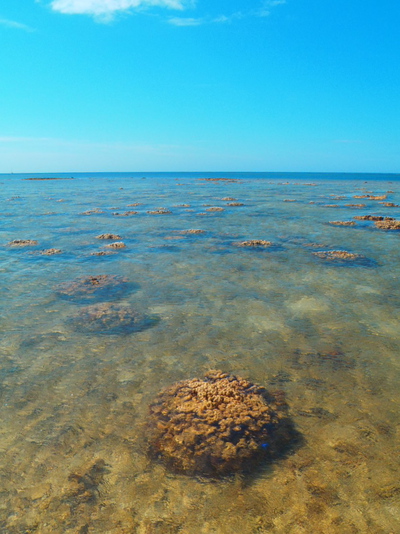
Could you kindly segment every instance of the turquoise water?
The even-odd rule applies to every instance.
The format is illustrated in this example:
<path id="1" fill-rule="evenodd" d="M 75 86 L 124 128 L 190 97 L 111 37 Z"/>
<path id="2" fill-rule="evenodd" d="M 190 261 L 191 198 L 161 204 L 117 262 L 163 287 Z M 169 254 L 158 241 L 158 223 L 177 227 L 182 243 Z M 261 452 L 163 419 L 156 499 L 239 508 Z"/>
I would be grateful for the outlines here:
<path id="1" fill-rule="evenodd" d="M 400 219 L 400 207 L 384 206 L 386 202 L 400 205 L 400 177 L 387 175 L 133 173 L 133 174 L 1 175 L 1 245 L 0 378 L 1 382 L 0 469 L 1 478 L 0 533 L 134 533 L 275 534 L 344 533 L 393 534 L 400 531 L 399 439 L 400 349 L 400 231 L 377 229 L 372 221 L 356 220 L 354 216 L 371 214 Z M 291 417 L 303 440 L 285 456 L 247 476 L 239 474 L 215 482 L 171 473 L 146 454 L 146 425 L 149 405 L 160 390 L 180 380 L 202 376 L 212 368 L 244 377 L 271 390 L 285 390 Z M 74 282 L 103 275 L 117 276 L 125 290 L 105 290 L 100 297 L 74 294 Z M 102 323 L 87 330 L 88 306 L 101 305 L 103 310 L 124 310 L 117 328 Z M 356 255 L 347 259 L 324 259 L 313 253 L 342 250 Z M 239 247 L 236 243 L 257 238 L 272 242 L 267 248 Z M 37 244 L 11 245 L 12 240 L 35 240 Z M 97 238 L 107 232 L 120 237 L 111 241 Z M 63 178 L 58 180 L 26 180 L 34 176 Z M 354 226 L 331 225 L 331 221 L 356 222 Z M 123 242 L 124 248 L 106 248 L 114 241 Z M 203 178 L 229 178 L 237 181 L 210 181 Z M 50 248 L 62 251 L 52 255 L 41 254 Z M 131 313 L 141 319 L 132 328 Z M 206 211 L 211 207 L 222 207 L 224 211 Z M 203 233 L 182 233 L 195 228 Z M 171 213 L 149 214 L 161 209 Z M 61 293 L 68 286 L 71 294 Z"/>

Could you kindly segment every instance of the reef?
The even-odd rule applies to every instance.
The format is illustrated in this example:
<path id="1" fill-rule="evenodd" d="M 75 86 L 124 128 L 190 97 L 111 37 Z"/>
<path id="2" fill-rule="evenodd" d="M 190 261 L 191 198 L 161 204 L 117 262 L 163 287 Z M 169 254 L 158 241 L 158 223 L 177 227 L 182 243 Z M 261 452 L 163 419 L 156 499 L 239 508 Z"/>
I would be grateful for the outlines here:
<path id="1" fill-rule="evenodd" d="M 116 241 L 118 242 L 111 243 L 107 245 L 105 245 L 106 248 L 119 249 L 124 248 L 126 247 L 125 243 L 121 241 Z"/>
<path id="2" fill-rule="evenodd" d="M 127 334 L 144 330 L 154 325 L 159 321 L 155 316 L 147 316 L 140 313 L 128 306 L 124 306 L 111 303 L 103 303 L 105 302 L 84 307 L 75 315 L 70 318 L 68 322 L 75 330 L 84 333 L 93 333 L 109 335 L 110 334 Z"/>
<path id="3" fill-rule="evenodd" d="M 353 221 L 329 221 L 329 224 L 339 226 L 355 226 L 356 223 Z"/>
<path id="4" fill-rule="evenodd" d="M 362 215 L 364 216 L 355 216 L 352 218 L 359 220 L 365 220 L 376 221 L 380 221 L 384 220 L 384 217 L 382 216 L 366 215 Z"/>
<path id="5" fill-rule="evenodd" d="M 356 195 L 352 197 L 354 198 L 361 199 L 363 198 L 371 200 L 385 200 L 387 197 L 387 195 L 378 195 L 364 194 L 362 195 Z"/>
<path id="6" fill-rule="evenodd" d="M 396 208 L 400 207 L 400 205 L 396 204 L 392 202 L 381 202 L 382 205 L 386 207 L 396 207 Z"/>
<path id="7" fill-rule="evenodd" d="M 104 211 L 97 208 L 89 210 L 88 210 L 84 212 L 80 213 L 80 215 L 87 215 L 100 214 L 104 213 Z"/>
<path id="8" fill-rule="evenodd" d="M 200 234 L 205 233 L 205 231 L 200 229 L 189 229 L 187 230 L 183 230 L 178 233 L 183 234 L 185 235 L 188 234 Z"/>
<path id="9" fill-rule="evenodd" d="M 10 246 L 33 246 L 38 244 L 38 241 L 34 240 L 15 239 L 7 244 Z"/>
<path id="10" fill-rule="evenodd" d="M 128 216 L 135 215 L 139 212 L 135 211 L 127 211 L 122 213 L 116 212 L 112 213 L 113 216 Z"/>
<path id="11" fill-rule="evenodd" d="M 361 204 L 362 203 L 358 204 L 345 204 L 346 207 L 350 207 L 361 208 L 366 207 L 366 204 Z"/>
<path id="12" fill-rule="evenodd" d="M 244 206 L 244 203 L 238 202 L 230 202 L 226 204 L 229 206 Z"/>
<path id="13" fill-rule="evenodd" d="M 196 378 L 179 382 L 161 391 L 150 407 L 149 428 L 149 451 L 151 455 L 162 460 L 172 471 L 190 475 L 199 475 L 216 477 L 246 471 L 259 464 L 260 460 L 279 456 L 288 446 L 294 436 L 287 414 L 287 407 L 283 392 L 267 393 L 265 389 L 242 378 L 214 370 L 207 373 L 203 379 Z"/>
<path id="14" fill-rule="evenodd" d="M 378 221 L 374 223 L 376 227 L 380 229 L 391 230 L 400 230 L 400 220 L 396 220 L 388 218 L 386 218 L 386 219 L 382 221 Z"/>
<path id="15" fill-rule="evenodd" d="M 329 251 L 321 251 L 311 253 L 323 259 L 336 260 L 334 259 L 345 260 L 350 260 L 359 259 L 361 256 L 357 254 L 351 253 L 347 251 L 341 250 L 333 250 Z"/>
<path id="16" fill-rule="evenodd" d="M 217 212 L 224 211 L 224 208 L 220 207 L 212 207 L 208 208 L 204 211 L 211 212 Z"/>
<path id="17" fill-rule="evenodd" d="M 108 251 L 100 251 L 91 253 L 92 256 L 103 256 L 115 254 L 116 253 L 110 250 Z"/>
<path id="18" fill-rule="evenodd" d="M 148 214 L 157 215 L 167 214 L 171 214 L 172 212 L 169 210 L 164 208 L 160 208 L 162 209 L 159 209 L 151 211 L 147 211 Z"/>
<path id="19" fill-rule="evenodd" d="M 243 247 L 268 247 L 273 245 L 270 241 L 262 240 L 248 240 L 246 241 L 232 243 L 236 246 Z"/>
<path id="20" fill-rule="evenodd" d="M 120 240 L 121 238 L 121 236 L 115 234 L 109 233 L 105 233 L 107 234 L 102 234 L 95 237 L 98 239 L 103 239 L 108 240 L 110 239 L 115 240 L 113 239 Z"/>
<path id="21" fill-rule="evenodd" d="M 107 297 L 112 298 L 126 294 L 132 287 L 127 278 L 115 275 L 98 275 L 79 278 L 73 281 L 63 283 L 56 287 L 56 290 L 59 296 L 66 298 L 78 298 L 88 300 L 92 300 L 100 297 L 103 299 Z"/>
<path id="22" fill-rule="evenodd" d="M 220 200 L 224 201 L 235 201 L 238 199 L 231 197 L 225 197 Z"/>
<path id="23" fill-rule="evenodd" d="M 40 254 L 42 255 L 46 255 L 46 256 L 58 254 L 62 253 L 63 252 L 59 249 L 53 248 L 49 248 L 51 249 L 46 249 L 41 251 Z"/>

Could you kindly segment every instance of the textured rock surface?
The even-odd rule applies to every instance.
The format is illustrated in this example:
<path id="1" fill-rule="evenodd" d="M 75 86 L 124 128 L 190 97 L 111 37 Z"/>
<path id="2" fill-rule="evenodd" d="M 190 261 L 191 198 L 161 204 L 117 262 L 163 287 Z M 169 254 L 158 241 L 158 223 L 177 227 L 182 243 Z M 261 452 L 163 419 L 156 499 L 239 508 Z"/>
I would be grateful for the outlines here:
<path id="1" fill-rule="evenodd" d="M 291 439 L 286 417 L 286 406 L 283 393 L 276 395 L 267 394 L 263 387 L 255 385 L 244 379 L 218 371 L 211 371 L 202 379 L 193 379 L 179 382 L 167 388 L 159 394 L 150 408 L 150 451 L 159 457 L 174 471 L 195 475 L 220 476 L 250 468 L 264 457 L 278 454 Z"/>

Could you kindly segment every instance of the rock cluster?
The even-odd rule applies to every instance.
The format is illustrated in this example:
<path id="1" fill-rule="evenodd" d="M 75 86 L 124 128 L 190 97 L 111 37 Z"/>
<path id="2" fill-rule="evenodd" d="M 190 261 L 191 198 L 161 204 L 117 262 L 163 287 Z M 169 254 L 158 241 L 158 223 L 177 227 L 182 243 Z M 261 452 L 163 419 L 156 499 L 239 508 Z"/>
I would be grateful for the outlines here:
<path id="1" fill-rule="evenodd" d="M 33 240 L 16 239 L 8 243 L 8 245 L 13 246 L 30 246 L 37 245 L 39 241 Z"/>
<path id="2" fill-rule="evenodd" d="M 128 279 L 117 275 L 95 275 L 79 278 L 73 281 L 62 283 L 56 289 L 60 296 L 68 298 L 82 298 L 82 297 L 90 299 L 100 297 L 104 298 L 107 295 L 115 298 L 116 295 L 127 291 Z"/>
<path id="3" fill-rule="evenodd" d="M 353 221 L 329 221 L 329 224 L 339 226 L 354 226 L 356 223 Z"/>
<path id="4" fill-rule="evenodd" d="M 267 394 L 264 388 L 239 377 L 229 375 L 220 371 L 209 371 L 202 380 L 197 378 L 176 383 L 161 392 L 150 407 L 149 441 L 151 453 L 162 460 L 173 471 L 191 475 L 218 476 L 225 475 L 251 468 L 267 455 L 277 455 L 290 440 L 286 414 L 287 406 L 282 393 L 274 395 Z"/>
<path id="5" fill-rule="evenodd" d="M 152 326 L 157 322 L 157 318 L 144 315 L 139 313 L 130 307 L 126 306 L 102 302 L 104 303 L 95 304 L 81 308 L 80 311 L 69 319 L 69 323 L 74 329 L 83 333 L 112 334 L 126 334 L 141 331 Z"/>
<path id="6" fill-rule="evenodd" d="M 330 251 L 323 251 L 313 252 L 313 254 L 323 259 L 333 260 L 337 259 L 342 260 L 352 260 L 360 258 L 361 256 L 357 254 L 351 253 L 347 251 L 341 250 L 332 250 Z"/>
<path id="7" fill-rule="evenodd" d="M 400 230 L 400 220 L 391 220 L 387 218 L 386 219 L 382 221 L 378 221 L 374 223 L 377 228 L 388 230 Z"/>
<path id="8" fill-rule="evenodd" d="M 245 241 L 239 242 L 234 243 L 235 246 L 244 247 L 268 247 L 272 245 L 273 244 L 269 241 L 263 240 L 249 240 Z"/>

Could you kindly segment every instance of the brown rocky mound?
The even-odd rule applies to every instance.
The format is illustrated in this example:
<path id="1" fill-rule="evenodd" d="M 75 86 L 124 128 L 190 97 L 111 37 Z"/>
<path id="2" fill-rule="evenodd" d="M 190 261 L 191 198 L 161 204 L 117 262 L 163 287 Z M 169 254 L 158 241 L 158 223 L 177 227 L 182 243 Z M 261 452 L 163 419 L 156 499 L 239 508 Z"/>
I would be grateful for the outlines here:
<path id="1" fill-rule="evenodd" d="M 247 469 L 267 456 L 276 456 L 287 446 L 293 436 L 286 414 L 287 408 L 282 391 L 274 395 L 267 394 L 264 388 L 239 377 L 229 375 L 220 371 L 209 371 L 202 380 L 197 378 L 176 383 L 161 392 L 150 407 L 150 450 L 152 454 L 163 460 L 170 469 L 177 472 L 193 475 L 220 476 Z"/>
<path id="2" fill-rule="evenodd" d="M 102 234 L 97 236 L 96 235 L 97 239 L 116 240 L 120 240 L 121 238 L 122 237 L 116 234 L 108 233 L 104 233 L 106 234 Z"/>
<path id="3" fill-rule="evenodd" d="M 386 219 L 382 221 L 378 221 L 374 223 L 377 228 L 388 230 L 400 230 L 400 220 L 391 220 L 387 217 Z"/>
<path id="4" fill-rule="evenodd" d="M 236 242 L 234 244 L 235 246 L 244 247 L 268 247 L 272 245 L 273 244 L 269 241 L 263 240 L 246 240 L 248 241 Z"/>
<path id="5" fill-rule="evenodd" d="M 353 221 L 329 221 L 329 224 L 339 226 L 354 226 L 356 223 Z"/>
<path id="6" fill-rule="evenodd" d="M 143 315 L 129 306 L 125 306 L 116 304 L 103 302 L 84 307 L 75 315 L 69 318 L 68 323 L 76 330 L 83 333 L 112 334 L 126 334 L 141 331 L 155 325 L 158 321 L 157 317 Z"/>
<path id="7" fill-rule="evenodd" d="M 383 220 L 394 220 L 393 218 L 380 216 L 370 215 L 364 215 L 362 216 L 355 216 L 352 218 L 359 220 L 382 221 Z"/>
<path id="8" fill-rule="evenodd" d="M 100 296 L 103 298 L 110 293 L 110 297 L 114 297 L 118 294 L 123 294 L 128 291 L 129 284 L 127 278 L 115 275 L 105 275 L 98 275 L 83 277 L 72 281 L 61 283 L 56 289 L 59 295 L 65 298 L 86 298 L 91 299 Z"/>
<path id="9" fill-rule="evenodd" d="M 342 250 L 332 250 L 330 251 L 325 251 L 313 252 L 313 254 L 321 258 L 326 259 L 333 260 L 337 259 L 342 260 L 350 260 L 359 259 L 361 256 L 357 254 L 352 253 Z"/>
<path id="10" fill-rule="evenodd" d="M 30 246 L 37 245 L 39 241 L 33 240 L 16 239 L 8 243 L 9 246 Z"/>

